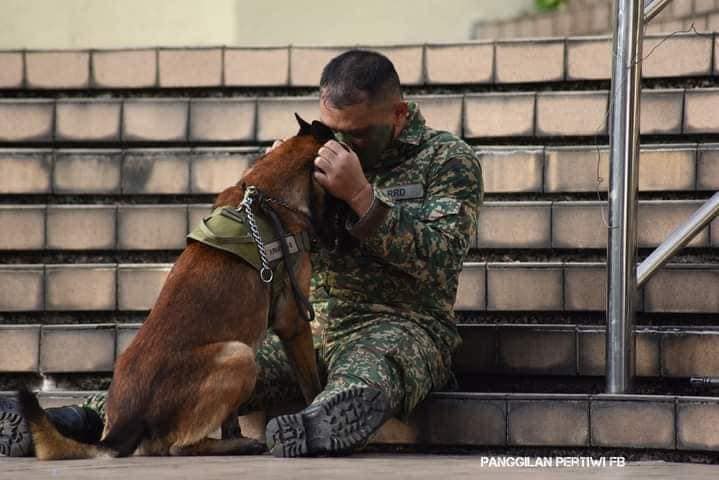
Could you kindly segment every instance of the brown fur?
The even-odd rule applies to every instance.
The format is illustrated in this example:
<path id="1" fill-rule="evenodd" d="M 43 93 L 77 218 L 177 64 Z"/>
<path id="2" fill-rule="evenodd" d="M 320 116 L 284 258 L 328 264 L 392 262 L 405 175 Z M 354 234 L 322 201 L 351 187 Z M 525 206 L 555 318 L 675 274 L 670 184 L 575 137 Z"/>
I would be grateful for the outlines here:
<path id="1" fill-rule="evenodd" d="M 239 258 L 192 241 L 180 255 L 165 281 L 155 305 L 131 344 L 118 358 L 107 400 L 105 432 L 99 446 L 86 446 L 62 437 L 44 416 L 31 420 L 33 436 L 39 458 L 52 459 L 92 457 L 103 451 L 119 456 L 130 455 L 139 447 L 141 453 L 153 455 L 187 455 L 244 453 L 257 451 L 257 443 L 248 439 L 208 440 L 207 435 L 217 429 L 252 393 L 256 379 L 255 353 L 268 327 L 270 288 L 260 281 L 258 272 Z M 213 206 L 240 204 L 246 185 L 254 185 L 270 196 L 286 200 L 292 206 L 312 212 L 314 219 L 322 218 L 325 194 L 311 176 L 313 160 L 322 142 L 310 134 L 293 137 L 257 161 L 238 183 L 219 194 Z M 310 327 L 300 315 L 291 290 L 286 287 L 274 308 L 270 324 L 281 340 L 296 371 L 305 398 L 309 403 L 320 390 Z M 288 232 L 297 233 L 308 227 L 306 219 L 283 208 L 275 208 Z M 304 295 L 309 295 L 311 269 L 309 254 L 303 251 L 295 274 Z"/>

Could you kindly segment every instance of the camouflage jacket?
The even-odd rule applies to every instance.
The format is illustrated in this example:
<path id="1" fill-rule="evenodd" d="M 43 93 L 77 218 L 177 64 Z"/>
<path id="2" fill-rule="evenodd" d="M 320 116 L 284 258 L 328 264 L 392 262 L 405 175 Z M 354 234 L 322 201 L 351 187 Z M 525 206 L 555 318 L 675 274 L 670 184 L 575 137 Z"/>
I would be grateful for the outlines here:
<path id="1" fill-rule="evenodd" d="M 384 313 L 423 319 L 442 337 L 441 323 L 455 331 L 453 307 L 456 295 L 459 272 L 476 232 L 479 208 L 483 200 L 483 186 L 481 166 L 471 147 L 453 134 L 428 128 L 417 104 L 409 101 L 410 113 L 406 127 L 382 154 L 377 166 L 365 174 L 373 187 L 375 200 L 367 215 L 358 222 L 348 226 L 349 232 L 360 240 L 359 247 L 347 254 L 342 255 L 321 251 L 313 255 L 312 299 L 320 318 L 331 324 L 340 315 L 358 316 Z"/>

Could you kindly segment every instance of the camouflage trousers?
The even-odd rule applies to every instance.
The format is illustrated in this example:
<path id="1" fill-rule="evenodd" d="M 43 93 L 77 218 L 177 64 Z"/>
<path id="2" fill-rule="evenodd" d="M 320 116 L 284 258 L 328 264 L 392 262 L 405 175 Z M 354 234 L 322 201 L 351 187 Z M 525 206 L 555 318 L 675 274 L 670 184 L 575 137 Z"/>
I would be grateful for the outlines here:
<path id="1" fill-rule="evenodd" d="M 312 403 L 316 403 L 352 386 L 371 386 L 382 390 L 388 398 L 393 414 L 405 421 L 416 405 L 431 391 L 445 387 L 452 377 L 449 363 L 451 352 L 441 351 L 424 328 L 411 320 L 395 316 L 374 314 L 354 316 L 343 319 L 341 328 L 324 327 L 313 321 L 313 334 L 320 375 L 325 387 Z M 278 337 L 270 331 L 256 355 L 259 372 L 254 394 L 241 408 L 240 413 L 245 414 L 258 410 L 282 409 L 283 405 L 297 404 L 303 400 L 300 388 Z M 104 394 L 87 398 L 83 405 L 97 411 L 104 419 Z"/>

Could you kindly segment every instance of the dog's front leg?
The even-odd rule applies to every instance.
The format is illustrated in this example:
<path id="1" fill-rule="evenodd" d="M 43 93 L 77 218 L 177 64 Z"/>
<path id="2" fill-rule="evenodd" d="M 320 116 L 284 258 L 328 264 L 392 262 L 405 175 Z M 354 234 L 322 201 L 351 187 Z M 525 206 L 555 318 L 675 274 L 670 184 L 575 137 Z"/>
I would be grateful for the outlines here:
<path id="1" fill-rule="evenodd" d="M 302 392 L 308 405 L 321 391 L 321 386 L 313 343 L 311 330 L 309 325 L 303 318 L 299 318 L 295 321 L 302 323 L 297 328 L 293 334 L 279 330 L 275 330 L 281 341 L 290 363 L 294 369 Z"/>
<path id="2" fill-rule="evenodd" d="M 287 287 L 280 295 L 274 310 L 274 315 L 271 321 L 272 329 L 280 339 L 290 363 L 294 369 L 297 379 L 305 400 L 308 405 L 319 394 L 322 388 L 320 381 L 310 324 L 300 315 L 298 306 L 295 301 L 291 288 Z M 310 269 L 310 263 L 308 259 L 301 263 L 296 272 L 298 282 L 305 295 L 309 295 Z"/>
<path id="3" fill-rule="evenodd" d="M 221 424 L 221 439 L 229 439 L 242 438 L 241 427 L 240 429 L 238 418 L 238 414 L 237 410 L 233 410 L 225 421 Z"/>

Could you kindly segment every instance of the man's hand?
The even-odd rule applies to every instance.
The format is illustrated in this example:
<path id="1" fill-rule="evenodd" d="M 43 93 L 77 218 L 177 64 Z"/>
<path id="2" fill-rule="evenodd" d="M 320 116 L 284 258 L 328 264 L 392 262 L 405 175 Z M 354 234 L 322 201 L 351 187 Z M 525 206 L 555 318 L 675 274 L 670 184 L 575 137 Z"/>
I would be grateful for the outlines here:
<path id="1" fill-rule="evenodd" d="M 372 199 L 372 188 L 364 175 L 358 156 L 349 148 L 334 140 L 330 140 L 320 148 L 314 162 L 316 169 L 314 175 L 316 180 L 331 194 L 337 198 L 344 201 L 361 217 L 366 213 L 370 206 Z"/>
<path id="2" fill-rule="evenodd" d="M 269 153 L 283 143 L 284 140 L 280 139 L 276 140 L 275 140 L 273 144 L 265 150 L 265 153 Z"/>

